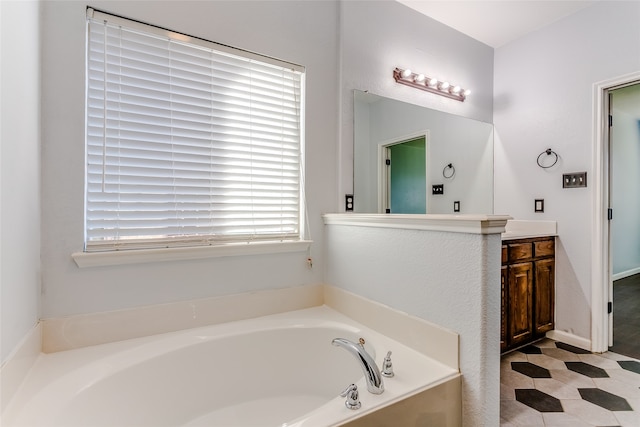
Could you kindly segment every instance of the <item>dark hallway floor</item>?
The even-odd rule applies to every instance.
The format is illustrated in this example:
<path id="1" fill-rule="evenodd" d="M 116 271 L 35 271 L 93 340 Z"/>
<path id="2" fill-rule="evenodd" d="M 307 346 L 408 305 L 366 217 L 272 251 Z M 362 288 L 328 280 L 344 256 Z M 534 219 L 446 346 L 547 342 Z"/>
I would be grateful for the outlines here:
<path id="1" fill-rule="evenodd" d="M 640 273 L 626 278 L 614 281 L 613 290 L 614 288 L 613 314 L 614 330 L 613 334 L 614 338 L 614 345 L 608 349 L 616 353 L 632 357 L 636 359 L 640 359 Z"/>

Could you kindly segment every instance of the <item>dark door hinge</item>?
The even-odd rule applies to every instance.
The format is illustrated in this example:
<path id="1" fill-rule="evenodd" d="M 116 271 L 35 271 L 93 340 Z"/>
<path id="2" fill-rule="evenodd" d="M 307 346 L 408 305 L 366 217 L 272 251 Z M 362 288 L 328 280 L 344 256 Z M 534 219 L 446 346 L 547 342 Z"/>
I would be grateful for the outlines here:
<path id="1" fill-rule="evenodd" d="M 613 218 L 613 212 L 612 208 L 608 208 L 607 214 L 607 218 L 608 220 L 612 220 Z"/>
<path id="2" fill-rule="evenodd" d="M 608 126 L 611 127 L 612 127 L 613 123 L 613 119 L 612 115 L 609 115 L 608 118 Z"/>
<path id="3" fill-rule="evenodd" d="M 391 165 L 391 161 L 390 159 L 386 159 L 385 162 L 386 165 L 389 166 Z"/>
<path id="4" fill-rule="evenodd" d="M 612 313 L 613 309 L 613 305 L 611 301 L 607 303 L 607 313 L 610 314 Z"/>

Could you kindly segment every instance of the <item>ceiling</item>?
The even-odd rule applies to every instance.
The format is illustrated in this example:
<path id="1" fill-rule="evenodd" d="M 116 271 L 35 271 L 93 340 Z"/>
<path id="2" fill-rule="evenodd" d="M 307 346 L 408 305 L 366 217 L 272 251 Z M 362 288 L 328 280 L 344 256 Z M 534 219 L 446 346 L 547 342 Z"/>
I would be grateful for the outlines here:
<path id="1" fill-rule="evenodd" d="M 560 1 L 554 0 L 496 0 L 490 1 L 478 0 L 396 0 L 401 3 L 494 48 L 502 46 L 535 30 L 539 29 L 594 3 L 599 0 L 591 1 L 569 0 Z"/>

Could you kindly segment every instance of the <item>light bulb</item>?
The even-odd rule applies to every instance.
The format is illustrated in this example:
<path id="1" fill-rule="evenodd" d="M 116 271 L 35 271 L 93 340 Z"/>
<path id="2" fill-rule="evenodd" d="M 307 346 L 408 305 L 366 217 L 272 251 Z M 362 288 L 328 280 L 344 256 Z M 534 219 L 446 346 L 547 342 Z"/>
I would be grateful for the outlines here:
<path id="1" fill-rule="evenodd" d="M 409 77 L 412 73 L 410 69 L 407 69 L 403 70 L 401 74 L 403 78 L 405 78 Z"/>
<path id="2" fill-rule="evenodd" d="M 449 88 L 450 84 L 447 82 L 442 82 L 441 84 L 440 82 L 439 89 L 442 90 L 447 90 Z"/>
<path id="3" fill-rule="evenodd" d="M 419 74 L 415 77 L 414 81 L 418 83 L 422 83 L 425 79 L 425 78 L 424 74 Z"/>
<path id="4" fill-rule="evenodd" d="M 455 86 L 451 89 L 451 93 L 456 94 L 456 95 L 460 93 L 461 89 L 460 86 Z"/>
<path id="5" fill-rule="evenodd" d="M 429 81 L 428 85 L 434 87 L 438 84 L 438 80 L 435 78 L 431 78 Z"/>
<path id="6" fill-rule="evenodd" d="M 465 89 L 467 90 L 464 90 L 463 94 L 466 96 L 470 95 L 471 91 L 469 89 Z"/>

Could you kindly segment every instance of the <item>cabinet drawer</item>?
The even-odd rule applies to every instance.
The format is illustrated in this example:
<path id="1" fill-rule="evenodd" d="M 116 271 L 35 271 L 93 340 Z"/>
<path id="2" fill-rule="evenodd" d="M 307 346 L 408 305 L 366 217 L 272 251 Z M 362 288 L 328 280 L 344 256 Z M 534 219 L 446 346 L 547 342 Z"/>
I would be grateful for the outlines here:
<path id="1" fill-rule="evenodd" d="M 535 248 L 534 246 L 534 251 L 535 257 L 550 256 L 554 255 L 554 240 L 546 240 L 542 241 L 538 241 L 534 242 Z"/>
<path id="2" fill-rule="evenodd" d="M 505 245 L 503 245 L 502 248 L 502 254 L 501 261 L 503 264 L 507 262 L 508 260 L 508 247 Z"/>
<path id="3" fill-rule="evenodd" d="M 523 260 L 532 258 L 533 254 L 533 246 L 531 242 L 525 243 L 509 244 L 509 261 Z"/>

